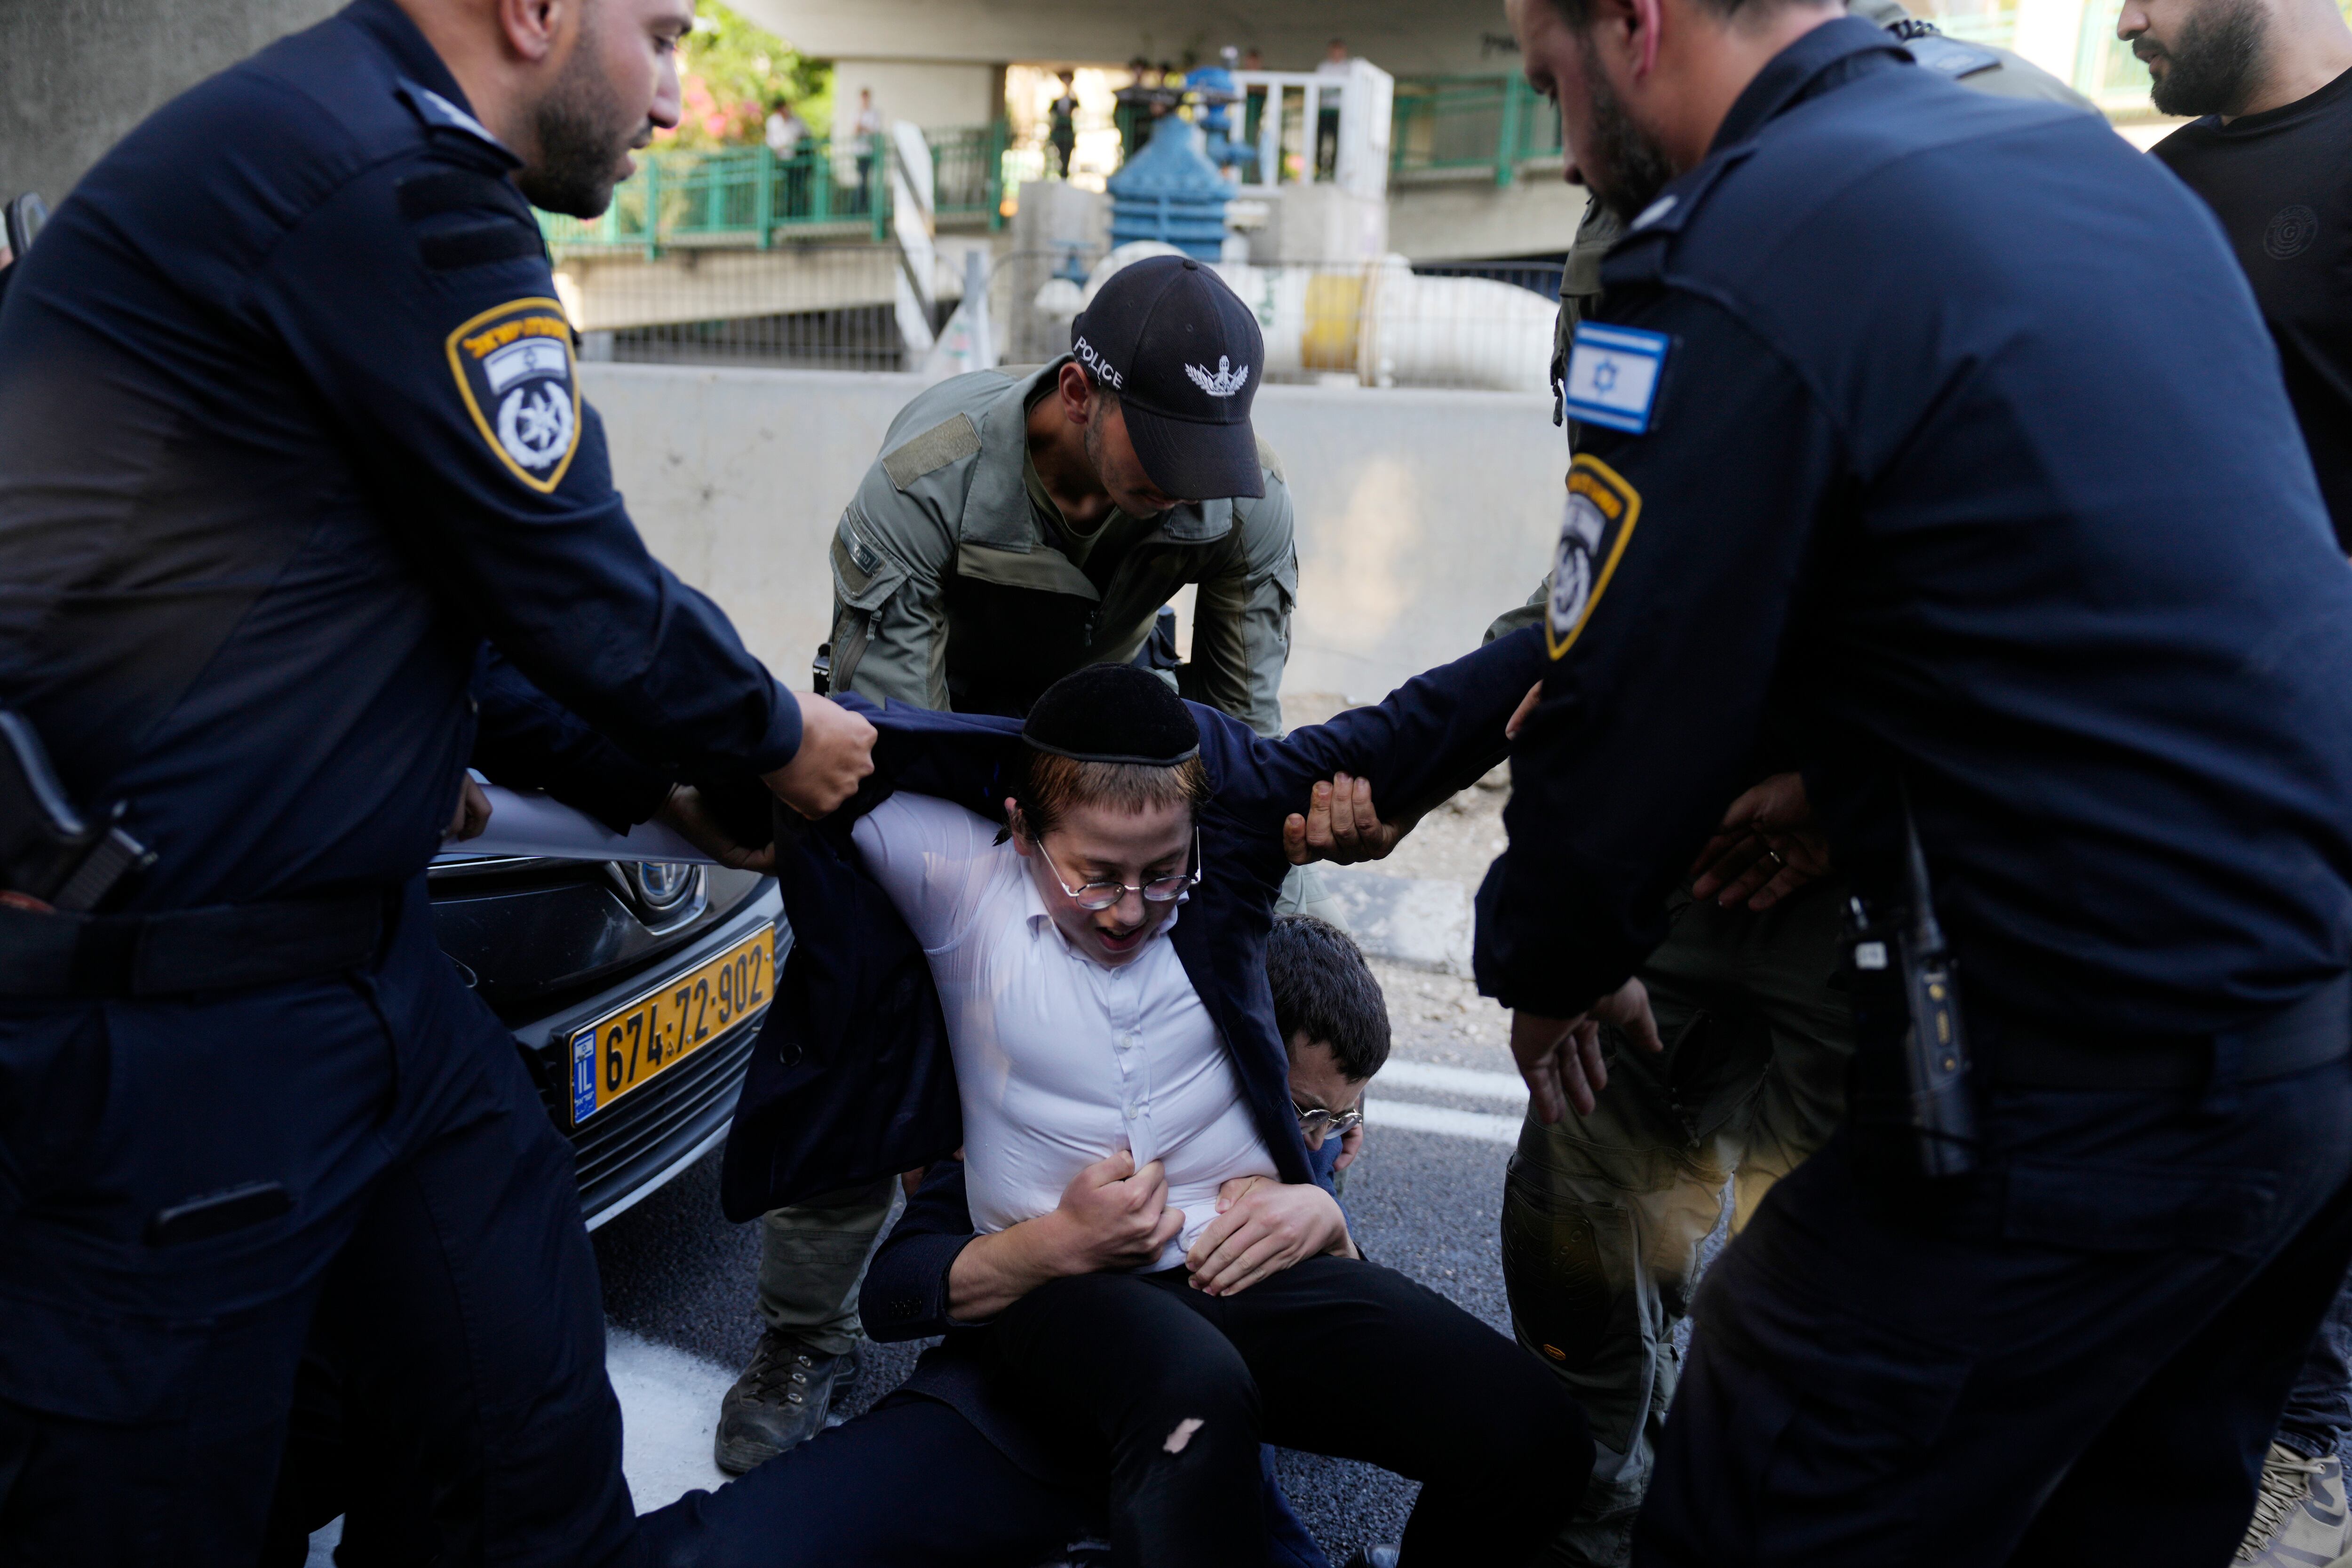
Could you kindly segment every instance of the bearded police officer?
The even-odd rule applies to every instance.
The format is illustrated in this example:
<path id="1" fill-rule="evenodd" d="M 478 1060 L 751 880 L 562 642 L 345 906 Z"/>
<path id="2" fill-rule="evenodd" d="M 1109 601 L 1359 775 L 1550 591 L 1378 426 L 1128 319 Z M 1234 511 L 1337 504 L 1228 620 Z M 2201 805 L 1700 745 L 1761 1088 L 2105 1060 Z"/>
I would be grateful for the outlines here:
<path id="1" fill-rule="evenodd" d="M 2346 955 L 2352 951 L 2352 705 L 2332 676 L 2352 647 L 2352 598 L 2260 323 L 2188 194 L 2085 115 L 1958 90 L 1865 22 L 1799 0 L 1514 0 L 1531 81 L 1559 97 L 1575 170 L 1627 222 L 1567 366 L 1569 414 L 1582 423 L 1547 626 L 1552 668 L 1516 746 L 1510 847 L 1479 896 L 1478 977 L 1515 1012 L 1514 1046 L 1544 1116 L 1587 1104 L 1602 1064 L 1591 1025 L 1647 1011 L 1634 970 L 1664 932 L 1664 904 L 1769 734 L 1785 738 L 1837 861 L 1864 897 L 1852 973 L 1873 1004 L 1864 1080 L 1897 1082 L 1769 1194 L 1702 1288 L 1696 1338 L 1635 1538 L 1636 1563 L 2226 1562 L 2248 1515 L 2262 1450 L 2296 1363 L 2352 1251 Z M 1873 973 L 1910 985 L 1907 1033 Z"/>
<path id="2" fill-rule="evenodd" d="M 1265 360 L 1256 318 L 1207 266 L 1163 255 L 1113 272 L 1073 325 L 1073 352 L 1038 371 L 967 374 L 929 390 L 902 410 L 840 523 L 831 550 L 836 595 L 830 677 L 836 689 L 938 710 L 1022 715 L 1052 682 L 1086 664 L 1129 661 L 1144 650 L 1160 608 L 1185 584 L 1198 584 L 1189 659 L 1174 672 L 1182 695 L 1225 710 L 1271 739 L 1282 733 L 1278 696 L 1297 580 L 1290 498 L 1276 458 L 1255 435 L 1250 417 Z M 824 1195 L 765 1216 L 758 1302 L 765 1331 L 751 1363 L 723 1402 L 715 1458 L 737 1474 L 814 1434 L 856 1368 L 856 1300 L 863 1263 L 891 1208 L 891 1183 Z M 1301 874 L 1288 890 L 1288 908 L 1316 900 L 1319 884 Z"/>
<path id="3" fill-rule="evenodd" d="M 660 768 L 758 773 L 801 810 L 829 811 L 870 767 L 871 728 L 828 702 L 787 692 L 745 653 L 722 614 L 648 557 L 617 497 L 529 200 L 583 216 L 602 211 L 635 146 L 678 113 L 673 48 L 692 20 L 685 0 L 361 0 L 161 110 L 89 173 L 16 270 L 0 327 L 0 700 L 45 742 L 58 787 L 5 825 L 11 856 L 127 802 L 119 827 L 153 857 L 91 911 L 89 886 L 13 880 L 0 921 L 0 1556 L 38 1562 L 251 1563 L 276 1473 L 297 1357 L 326 1279 L 371 1313 L 351 1336 L 366 1362 L 372 1463 L 412 1472 L 450 1560 L 583 1564 L 630 1559 L 634 1531 L 593 1270 L 568 1157 L 507 1032 L 436 950 L 422 872 L 456 810 L 473 728 L 466 679 L 484 636 L 546 689 Z M 34 770 L 33 740 L 12 729 L 10 755 Z"/>
<path id="4" fill-rule="evenodd" d="M 1516 1334 L 1574 1392 L 1592 1425 L 1598 1450 L 1595 1475 L 1549 1560 L 1580 1568 L 1623 1564 L 1680 1367 L 1679 1332 L 1703 1244 L 1727 1216 L 1737 1236 L 1768 1189 L 1825 1142 L 1843 1113 L 1853 1030 L 1850 998 L 1835 983 L 1838 939 L 1849 892 L 1810 821 L 1801 776 L 1791 771 L 1788 740 L 1773 735 L 1759 747 L 1753 773 L 1769 775 L 1731 803 L 1691 884 L 1668 900 L 1668 935 L 1640 970 L 1666 1050 L 1657 1058 L 1615 1046 L 1608 1080 L 1590 1113 L 1549 1123 L 1529 1113 L 1503 1193 L 1502 1261 Z M 1848 8 L 1889 30 L 1919 65 L 1979 92 L 2061 102 L 2095 114 L 2088 100 L 2010 50 L 1948 37 L 1885 0 Z M 1600 264 L 1625 226 L 1607 205 L 1590 204 L 1567 265 L 1556 375 L 1565 371 L 1574 325 L 1601 304 Z M 1527 606 L 1497 619 L 1489 637 L 1539 621 L 1552 585 L 1548 578 Z"/>

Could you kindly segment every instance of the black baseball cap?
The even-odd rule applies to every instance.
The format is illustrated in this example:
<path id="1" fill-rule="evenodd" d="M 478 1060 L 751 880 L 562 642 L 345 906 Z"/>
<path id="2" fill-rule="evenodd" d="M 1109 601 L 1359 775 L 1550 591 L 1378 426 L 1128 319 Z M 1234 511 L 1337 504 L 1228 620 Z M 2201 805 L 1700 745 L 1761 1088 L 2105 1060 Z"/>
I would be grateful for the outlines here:
<path id="1" fill-rule="evenodd" d="M 1208 267 L 1191 258 L 1160 255 L 1134 263 L 1111 275 L 1073 324 L 1073 353 L 1097 381 L 1118 394 L 1130 440 L 1151 484 L 1171 497 L 1188 500 L 1263 496 L 1265 486 L 1249 415 L 1264 366 L 1264 342 L 1255 315 Z"/>

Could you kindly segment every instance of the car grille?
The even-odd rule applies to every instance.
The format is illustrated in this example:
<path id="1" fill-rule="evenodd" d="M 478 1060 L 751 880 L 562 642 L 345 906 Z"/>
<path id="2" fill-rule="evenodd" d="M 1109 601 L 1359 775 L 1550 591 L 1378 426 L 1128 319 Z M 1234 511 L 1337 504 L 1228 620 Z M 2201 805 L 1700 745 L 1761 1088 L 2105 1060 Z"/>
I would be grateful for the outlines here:
<path id="1" fill-rule="evenodd" d="M 731 1117 L 747 1065 L 765 1012 L 709 1044 L 641 1089 L 609 1107 L 572 1135 L 583 1211 L 593 1226 L 606 1215 L 606 1211 L 640 1191 L 649 1180 L 677 1163 L 723 1130 Z M 560 1127 L 563 1120 L 561 1108 L 550 1107 Z"/>

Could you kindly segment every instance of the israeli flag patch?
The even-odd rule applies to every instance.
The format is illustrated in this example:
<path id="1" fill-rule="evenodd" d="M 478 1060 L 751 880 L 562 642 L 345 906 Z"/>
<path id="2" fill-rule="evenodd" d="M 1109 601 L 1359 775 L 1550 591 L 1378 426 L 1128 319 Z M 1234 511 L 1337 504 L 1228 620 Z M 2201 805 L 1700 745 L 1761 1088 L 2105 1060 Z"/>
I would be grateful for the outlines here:
<path id="1" fill-rule="evenodd" d="M 1581 322 L 1577 326 L 1564 384 L 1564 413 L 1572 419 L 1638 435 L 1647 431 L 1669 339 L 1663 334 L 1629 328 Z"/>

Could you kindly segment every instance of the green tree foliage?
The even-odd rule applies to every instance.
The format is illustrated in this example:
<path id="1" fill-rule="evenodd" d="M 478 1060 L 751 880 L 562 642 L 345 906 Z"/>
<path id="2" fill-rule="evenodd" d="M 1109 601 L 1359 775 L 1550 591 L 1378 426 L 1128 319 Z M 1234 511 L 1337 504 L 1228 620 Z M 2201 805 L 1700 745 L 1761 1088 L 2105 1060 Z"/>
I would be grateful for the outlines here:
<path id="1" fill-rule="evenodd" d="M 832 68 L 829 62 L 813 60 L 718 0 L 700 0 L 692 31 L 682 40 L 679 65 L 683 101 L 681 122 L 675 132 L 659 135 L 656 146 L 689 148 L 759 143 L 766 114 L 779 102 L 790 103 L 816 136 L 827 134 L 832 116 Z"/>

